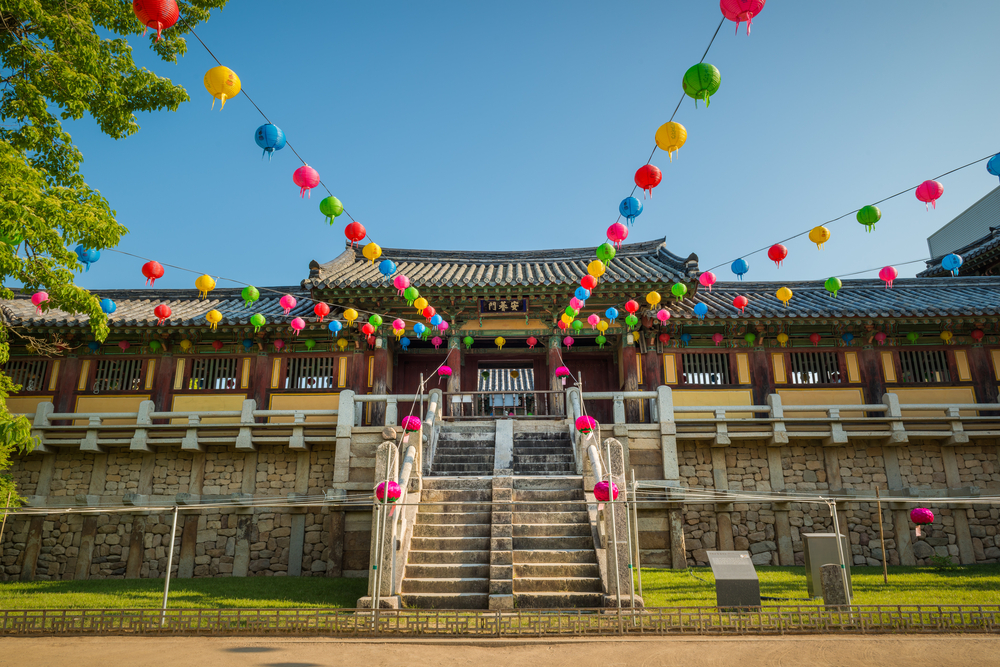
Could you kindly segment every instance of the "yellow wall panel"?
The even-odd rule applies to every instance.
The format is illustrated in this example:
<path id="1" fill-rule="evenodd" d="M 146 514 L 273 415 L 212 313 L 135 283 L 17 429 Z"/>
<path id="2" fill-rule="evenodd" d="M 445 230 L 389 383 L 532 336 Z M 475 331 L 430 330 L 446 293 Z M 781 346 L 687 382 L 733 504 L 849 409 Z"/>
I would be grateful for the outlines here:
<path id="1" fill-rule="evenodd" d="M 971 381 L 972 379 L 966 350 L 955 350 L 954 354 L 956 365 L 958 372 L 958 381 Z"/>
<path id="2" fill-rule="evenodd" d="M 339 403 L 339 393 L 319 393 L 287 394 L 271 394 L 269 409 L 276 410 L 312 409 L 321 410 L 337 410 Z M 306 422 L 319 422 L 336 423 L 338 417 L 306 416 Z M 273 423 L 285 423 L 294 421 L 292 417 L 272 417 L 269 421 Z"/>
<path id="3" fill-rule="evenodd" d="M 152 388 L 155 375 L 156 361 L 155 359 L 149 359 L 146 365 L 145 390 L 151 390 Z"/>
<path id="4" fill-rule="evenodd" d="M 177 359 L 175 370 L 175 375 L 173 385 L 173 390 L 180 390 L 184 388 L 183 385 L 185 364 L 186 360 L 183 358 Z"/>
<path id="5" fill-rule="evenodd" d="M 247 389 L 249 385 L 249 379 L 251 363 L 251 358 L 243 358 L 242 363 L 241 383 L 240 388 L 243 389 Z"/>
<path id="6" fill-rule="evenodd" d="M 945 406 L 950 405 L 976 403 L 974 387 L 943 387 L 893 388 L 892 392 L 898 396 L 901 406 L 905 408 L 905 404 L 941 404 Z M 908 411 L 904 409 L 902 415 L 911 417 L 928 416 L 937 416 L 942 413 L 927 411 Z M 959 413 L 963 416 L 976 416 L 976 411 L 963 410 Z"/>
<path id="7" fill-rule="evenodd" d="M 745 353 L 737 353 L 736 355 L 737 367 L 738 384 L 751 384 L 748 355 Z"/>
<path id="8" fill-rule="evenodd" d="M 81 361 L 77 390 L 82 391 L 86 390 L 89 379 L 90 359 L 86 359 Z"/>
<path id="9" fill-rule="evenodd" d="M 669 385 L 677 383 L 677 379 L 676 354 L 663 354 L 664 382 Z"/>
<path id="10" fill-rule="evenodd" d="M 179 412 L 192 411 L 242 411 L 242 404 L 246 397 L 246 394 L 184 394 L 173 396 L 171 411 Z M 239 423 L 239 417 L 234 418 L 203 418 L 202 423 Z M 187 424 L 188 420 L 184 418 L 176 418 L 171 420 L 171 424 Z"/>
<path id="11" fill-rule="evenodd" d="M 800 389 L 780 389 L 776 391 L 781 398 L 783 405 L 802 406 L 820 405 L 825 406 L 856 405 L 864 404 L 863 390 L 859 388 L 845 388 L 841 389 L 823 388 L 810 389 L 805 387 Z M 804 417 L 815 418 L 827 416 L 824 411 L 811 412 L 785 412 L 785 418 Z M 841 412 L 842 416 L 853 417 L 865 416 L 863 412 Z"/>
<path id="12" fill-rule="evenodd" d="M 338 375 L 337 384 L 338 388 L 346 388 L 346 383 L 347 373 L 346 368 L 347 364 L 347 360 L 346 356 L 340 356 L 338 359 Z"/>
<path id="13" fill-rule="evenodd" d="M 145 400 L 149 400 L 150 395 L 129 395 L 125 396 L 103 395 L 94 395 L 90 396 L 77 396 L 75 412 L 93 413 L 138 412 L 140 403 Z M 109 425 L 122 424 L 135 424 L 135 419 L 111 419 L 102 422 Z M 88 420 L 75 420 L 73 425 L 86 425 Z"/>
<path id="14" fill-rule="evenodd" d="M 56 391 L 58 387 L 59 374 L 61 366 L 61 360 L 54 360 L 52 363 L 52 369 L 50 375 L 48 387 L 48 391 Z"/>
<path id="15" fill-rule="evenodd" d="M 9 411 L 13 414 L 28 414 L 36 412 L 37 406 L 40 403 L 53 401 L 54 396 L 49 395 L 43 396 L 22 396 L 24 397 L 13 396 L 6 399 L 6 404 Z"/>
<path id="16" fill-rule="evenodd" d="M 884 351 L 880 354 L 883 370 L 883 375 L 886 382 L 891 383 L 895 383 L 897 380 L 893 356 L 892 352 Z"/>
<path id="17" fill-rule="evenodd" d="M 858 383 L 861 381 L 858 361 L 856 352 L 845 352 L 845 357 L 847 368 L 848 382 L 853 383 Z"/>
<path id="18" fill-rule="evenodd" d="M 677 408 L 685 406 L 734 406 L 753 405 L 752 389 L 736 390 L 719 390 L 705 389 L 703 390 L 676 390 L 672 392 L 677 420 L 702 418 L 713 415 L 706 413 L 683 413 Z M 751 418 L 753 413 L 731 413 L 727 412 L 727 416 L 738 418 Z"/>
<path id="19" fill-rule="evenodd" d="M 993 363 L 996 379 L 1000 382 L 1000 350 L 994 349 L 990 351 Z"/>
<path id="20" fill-rule="evenodd" d="M 271 377 L 270 386 L 272 388 L 278 388 L 278 384 L 280 379 L 280 368 L 282 360 L 279 356 L 279 358 L 273 358 Z"/>
<path id="21" fill-rule="evenodd" d="M 787 383 L 787 376 L 784 361 L 784 355 L 781 353 L 772 353 L 772 365 L 775 384 L 783 384 Z"/>

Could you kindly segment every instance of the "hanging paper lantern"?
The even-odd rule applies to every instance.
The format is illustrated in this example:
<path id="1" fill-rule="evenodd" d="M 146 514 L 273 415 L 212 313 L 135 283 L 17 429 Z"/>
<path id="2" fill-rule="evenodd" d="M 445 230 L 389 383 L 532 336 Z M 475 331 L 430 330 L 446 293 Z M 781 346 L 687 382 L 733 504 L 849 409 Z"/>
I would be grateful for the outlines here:
<path id="1" fill-rule="evenodd" d="M 625 303 L 625 308 L 628 313 L 633 314 L 637 312 L 639 308 L 639 304 L 635 301 L 631 299 Z"/>
<path id="2" fill-rule="evenodd" d="M 622 242 L 628 237 L 628 230 L 626 226 L 618 222 L 614 222 L 607 230 L 607 238 L 614 243 L 614 248 L 620 248 Z"/>
<path id="3" fill-rule="evenodd" d="M 529 336 L 526 342 L 528 343 L 529 349 L 533 349 L 536 344 L 538 343 L 537 339 L 533 336 Z"/>
<path id="4" fill-rule="evenodd" d="M 414 324 L 413 329 L 414 332 L 417 337 L 422 337 L 426 330 L 425 324 L 419 323 Z"/>
<path id="5" fill-rule="evenodd" d="M 213 96 L 212 109 L 214 109 L 214 103 L 215 99 L 221 100 L 220 110 L 224 109 L 224 106 L 227 99 L 231 99 L 239 94 L 241 90 L 241 83 L 239 78 L 232 70 L 227 67 L 219 65 L 207 71 L 203 80 L 204 85 L 208 92 Z"/>
<path id="6" fill-rule="evenodd" d="M 784 305 L 786 309 L 788 307 L 788 303 L 793 296 L 793 292 L 787 287 L 780 287 L 776 292 L 776 296 Z"/>
<path id="7" fill-rule="evenodd" d="M 857 217 L 858 222 L 866 227 L 866 231 L 871 232 L 875 224 L 881 219 L 881 212 L 875 205 L 868 205 L 859 210 L 856 217 Z"/>
<path id="8" fill-rule="evenodd" d="M 282 308 L 285 315 L 288 315 L 293 308 L 297 305 L 297 299 L 291 295 L 287 294 L 280 298 L 279 303 Z"/>
<path id="9" fill-rule="evenodd" d="M 733 299 L 733 306 L 742 313 L 744 312 L 748 304 L 748 300 L 746 296 L 738 295 Z"/>
<path id="10" fill-rule="evenodd" d="M 447 377 L 451 377 L 453 373 L 451 367 L 447 366 L 443 366 L 437 371 L 440 376 Z"/>
<path id="11" fill-rule="evenodd" d="M 562 378 L 570 376 L 570 372 L 567 366 L 560 366 L 556 368 L 555 373 L 556 377 Z"/>
<path id="12" fill-rule="evenodd" d="M 665 324 L 670 318 L 670 313 L 666 309 L 662 309 L 657 311 L 656 315 L 657 319 L 661 324 Z"/>
<path id="13" fill-rule="evenodd" d="M 367 321 L 376 329 L 377 329 L 382 325 L 383 321 L 380 315 L 376 314 L 372 314 Z"/>
<path id="14" fill-rule="evenodd" d="M 206 321 L 209 323 L 211 330 L 217 330 L 217 325 L 221 322 L 222 318 L 222 313 L 214 309 L 207 312 L 205 316 Z"/>
<path id="15" fill-rule="evenodd" d="M 336 344 L 338 348 L 342 351 L 349 345 L 347 339 L 338 339 Z M 408 347 L 409 343 L 408 339 L 404 337 L 401 342 L 401 345 L 404 350 Z"/>
<path id="16" fill-rule="evenodd" d="M 621 215 L 626 218 L 629 224 L 634 223 L 635 218 L 642 213 L 643 205 L 637 198 L 631 196 L 626 198 L 620 203 L 619 210 Z"/>
<path id="17" fill-rule="evenodd" d="M 572 336 L 566 336 L 563 340 L 563 342 L 566 347 L 570 347 L 574 344 L 575 340 Z M 576 322 L 573 324 L 577 324 Z"/>
<path id="18" fill-rule="evenodd" d="M 582 322 L 578 320 L 574 320 L 571 324 L 571 328 L 575 330 L 573 331 L 579 332 L 582 328 L 583 324 Z"/>
<path id="19" fill-rule="evenodd" d="M 874 339 L 881 345 L 886 341 L 887 335 L 883 332 L 878 332 L 874 335 Z"/>
<path id="20" fill-rule="evenodd" d="M 409 433 L 420 430 L 421 424 L 419 417 L 408 415 L 401 420 L 401 425 L 404 432 Z"/>
<path id="21" fill-rule="evenodd" d="M 603 276 L 606 270 L 604 262 L 600 260 L 594 260 L 588 264 L 588 275 L 595 279 L 595 286 L 596 284 L 596 280 Z"/>
<path id="22" fill-rule="evenodd" d="M 916 342 L 919 338 L 919 334 L 915 332 L 911 332 L 906 334 L 906 338 L 911 344 Z"/>
<path id="23" fill-rule="evenodd" d="M 586 435 L 592 433 L 597 427 L 597 422 L 591 417 L 587 415 L 581 415 L 575 419 L 575 426 L 578 431 Z"/>
<path id="24" fill-rule="evenodd" d="M 41 304 L 49 301 L 49 297 L 48 292 L 40 291 L 33 294 L 30 299 L 32 304 L 36 307 L 36 312 L 38 315 L 42 315 Z"/>
<path id="25" fill-rule="evenodd" d="M 218 340 L 214 340 L 211 345 L 216 352 L 220 351 L 224 346 L 223 342 Z"/>
<path id="26" fill-rule="evenodd" d="M 411 343 L 410 339 L 404 335 L 403 337 L 399 339 L 399 343 L 402 350 L 406 351 Z M 345 339 L 341 339 L 338 343 L 338 347 L 343 343 L 345 347 L 347 342 Z"/>
<path id="27" fill-rule="evenodd" d="M 602 320 L 598 322 L 597 326 L 597 330 L 602 333 L 604 333 L 609 327 L 609 326 L 608 322 Z"/>
<path id="28" fill-rule="evenodd" d="M 315 188 L 320 182 L 320 177 L 317 171 L 308 165 L 304 165 L 293 171 L 293 182 L 300 187 L 300 197 L 305 199 L 307 192 L 311 199 L 311 189 Z"/>
<path id="29" fill-rule="evenodd" d="M 258 312 L 251 317 L 250 321 L 254 328 L 255 333 L 259 332 L 260 328 L 266 324 L 266 317 Z"/>
<path id="30" fill-rule="evenodd" d="M 720 0 L 720 7 L 725 18 L 736 23 L 736 35 L 738 33 L 741 22 L 747 21 L 747 35 L 749 35 L 753 17 L 759 14 L 765 4 L 766 0 Z"/>
<path id="31" fill-rule="evenodd" d="M 609 502 L 609 482 L 605 481 L 602 481 L 595 484 L 593 491 L 595 498 L 598 502 Z M 612 482 L 610 483 L 611 491 L 611 495 L 615 501 L 618 499 L 619 493 L 617 485 Z"/>
<path id="32" fill-rule="evenodd" d="M 579 301 L 584 302 L 591 296 L 591 292 L 582 286 L 575 289 L 575 296 Z"/>
<path id="33" fill-rule="evenodd" d="M 249 308 L 259 299 L 260 295 L 259 291 L 253 286 L 247 286 L 242 289 L 241 295 L 244 301 L 244 307 Z"/>
<path id="34" fill-rule="evenodd" d="M 646 300 L 650 307 L 650 308 L 654 308 L 661 302 L 661 298 L 660 294 L 655 291 L 650 291 L 646 296 Z"/>
<path id="35" fill-rule="evenodd" d="M 917 507 L 912 510 L 911 509 L 910 518 L 916 525 L 915 534 L 918 538 L 922 536 L 922 526 L 933 523 L 934 515 L 932 511 L 926 508 Z"/>
<path id="36" fill-rule="evenodd" d="M 777 335 L 776 338 L 778 342 L 781 347 L 785 347 L 789 339 L 788 335 L 783 332 Z"/>
<path id="37" fill-rule="evenodd" d="M 408 305 L 412 306 L 415 300 L 420 297 L 419 290 L 412 286 L 406 288 L 403 292 L 403 296 L 406 301 Z"/>
<path id="38" fill-rule="evenodd" d="M 680 339 L 683 345 L 686 346 L 691 342 L 692 338 L 691 334 L 687 333 L 683 333 L 680 337 Z"/>
<path id="39" fill-rule="evenodd" d="M 498 336 L 494 341 L 498 348 L 502 349 L 503 345 L 507 342 L 506 341 L 502 336 Z"/>
<path id="40" fill-rule="evenodd" d="M 598 335 L 595 339 L 595 341 L 599 346 L 600 349 L 603 349 L 603 347 L 607 340 L 605 336 L 603 335 Z"/>
<path id="41" fill-rule="evenodd" d="M 161 278 L 164 274 L 164 269 L 157 261 L 149 261 L 142 266 L 141 271 L 143 275 L 146 279 L 145 283 L 149 286 L 154 286 L 156 279 Z"/>
<path id="42" fill-rule="evenodd" d="M 748 344 L 749 345 L 753 345 L 756 339 L 756 335 L 753 333 L 747 333 L 744 335 L 744 339 Z"/>
<path id="43" fill-rule="evenodd" d="M 396 265 L 392 260 L 386 259 L 379 263 L 379 272 L 384 276 L 388 277 L 394 274 L 396 270 Z"/>
<path id="44" fill-rule="evenodd" d="M 434 317 L 436 313 L 436 309 L 432 306 L 428 306 L 423 309 L 422 313 L 425 318 L 428 322 Z"/>
<path id="45" fill-rule="evenodd" d="M 825 282 L 825 288 L 829 293 L 830 291 L 835 299 L 837 294 L 842 287 L 842 282 L 839 278 L 835 277 L 830 277 Z"/>
<path id="46" fill-rule="evenodd" d="M 705 303 L 699 302 L 694 307 L 693 311 L 698 319 L 704 319 L 708 312 L 708 308 Z"/>
<path id="47" fill-rule="evenodd" d="M 327 222 L 332 226 L 334 222 L 334 219 L 344 212 L 344 208 L 339 199 L 333 196 L 328 196 L 321 201 L 319 206 L 321 213 L 327 217 Z"/>
<path id="48" fill-rule="evenodd" d="M 370 323 L 365 323 L 361 329 L 362 333 L 369 337 L 373 335 L 375 331 L 375 327 Z"/>
<path id="49" fill-rule="evenodd" d="M 879 273 L 879 278 L 885 282 L 885 286 L 887 289 L 892 288 L 893 282 L 898 276 L 898 272 L 893 266 L 886 266 L 881 269 Z"/>
<path id="50" fill-rule="evenodd" d="M 596 326 L 600 321 L 600 317 L 596 314 L 591 314 L 587 319 L 588 323 L 592 326 L 592 330 L 596 330 Z"/>
<path id="51" fill-rule="evenodd" d="M 843 342 L 844 342 L 846 346 L 850 346 L 850 345 L 854 338 L 853 334 L 849 332 L 845 332 L 847 333 L 842 334 L 841 338 Z"/>
<path id="52" fill-rule="evenodd" d="M 450 327 L 449 323 L 446 321 L 442 320 L 440 324 L 438 326 L 439 331 L 443 332 L 447 331 Z"/>
<path id="53" fill-rule="evenodd" d="M 432 344 L 433 344 L 435 349 L 438 349 L 440 345 L 441 345 L 443 341 L 440 337 L 436 336 L 431 339 Z"/>
<path id="54" fill-rule="evenodd" d="M 100 258 L 100 252 L 95 249 L 86 249 L 83 245 L 79 245 L 74 249 L 79 262 L 85 266 L 85 271 L 89 272 L 90 264 L 97 262 Z"/>
<path id="55" fill-rule="evenodd" d="M 606 266 L 609 264 L 616 254 L 616 248 L 610 243 L 604 242 L 594 251 L 598 259 Z M 624 231 L 624 236 L 622 236 L 622 241 L 627 235 L 627 229 L 623 226 L 621 227 Z M 610 233 L 611 228 L 609 228 L 609 239 L 611 238 Z"/>
<path id="56" fill-rule="evenodd" d="M 984 338 L 985 334 L 981 329 L 974 329 L 970 334 L 971 338 L 978 343 Z"/>
<path id="57" fill-rule="evenodd" d="M 133 0 L 133 13 L 145 27 L 156 30 L 156 42 L 160 41 L 163 30 L 172 27 L 177 21 L 179 17 L 179 10 L 175 0 Z"/>
<path id="58" fill-rule="evenodd" d="M 723 334 L 719 333 L 715 333 L 712 337 L 713 343 L 714 341 L 715 346 L 719 346 L 724 339 L 724 338 Z"/>
<path id="59" fill-rule="evenodd" d="M 254 138 L 257 145 L 263 149 L 262 156 L 267 155 L 269 162 L 275 150 L 282 150 L 286 144 L 286 139 L 282 130 L 273 124 L 266 124 L 257 128 Z"/>
<path id="60" fill-rule="evenodd" d="M 813 344 L 814 346 L 818 346 L 818 345 L 821 340 L 821 335 L 818 333 L 813 332 L 809 337 L 809 339 Z"/>
<path id="61" fill-rule="evenodd" d="M 276 339 L 273 343 L 274 346 L 276 350 L 280 351 L 285 345 L 284 341 L 281 339 Z"/>
<path id="62" fill-rule="evenodd" d="M 636 171 L 634 178 L 637 187 L 644 191 L 651 197 L 651 190 L 660 184 L 662 177 L 662 173 L 660 169 L 650 164 L 645 164 Z"/>
<path id="63" fill-rule="evenodd" d="M 809 240 L 816 244 L 818 249 L 822 249 L 823 245 L 831 236 L 830 230 L 823 226 L 817 226 L 810 231 L 808 236 Z"/>
<path id="64" fill-rule="evenodd" d="M 1000 154 L 997 154 L 990 159 L 987 164 L 987 171 L 992 175 L 996 176 L 1000 176 Z"/>
<path id="65" fill-rule="evenodd" d="M 153 340 L 149 342 L 148 346 L 151 352 L 158 352 L 162 347 L 161 342 L 157 340 Z"/>
<path id="66" fill-rule="evenodd" d="M 304 320 L 300 317 L 296 317 L 291 320 L 290 325 L 294 332 L 294 335 L 298 336 L 301 331 L 305 328 L 306 324 Z"/>
<path id="67" fill-rule="evenodd" d="M 659 127 L 656 132 L 654 137 L 657 147 L 666 152 L 671 161 L 674 153 L 685 144 L 687 135 L 686 128 L 679 123 L 671 121 Z"/>
<path id="68" fill-rule="evenodd" d="M 916 188 L 915 195 L 918 200 L 925 203 L 925 210 L 928 210 L 928 203 L 936 209 L 936 202 L 943 194 L 944 188 L 940 182 L 933 180 L 927 180 L 922 183 Z"/>
<path id="69" fill-rule="evenodd" d="M 580 281 L 582 287 L 588 291 L 592 291 L 596 287 L 597 283 L 597 278 L 589 274 L 582 277 Z M 596 260 L 594 262 L 600 265 L 601 263 Z"/>
<path id="70" fill-rule="evenodd" d="M 474 339 L 470 336 L 464 336 L 463 340 L 464 345 L 465 343 L 466 349 L 471 349 L 472 345 L 473 347 Z"/>
<path id="71" fill-rule="evenodd" d="M 951 253 L 942 258 L 941 263 L 942 268 L 950 272 L 952 276 L 957 276 L 959 269 L 964 262 L 963 258 L 959 254 Z"/>
<path id="72" fill-rule="evenodd" d="M 380 257 L 382 253 L 382 248 L 373 242 L 370 242 L 365 245 L 362 251 L 363 256 L 366 258 L 374 265 L 374 261 Z"/>
<path id="73" fill-rule="evenodd" d="M 605 315 L 611 322 L 615 322 L 617 317 L 618 317 L 619 313 L 616 308 L 610 307 L 605 311 Z"/>
<path id="74" fill-rule="evenodd" d="M 330 307 L 325 303 L 321 302 L 317 302 L 314 306 L 314 312 L 317 317 L 319 322 L 323 322 L 324 318 L 330 313 Z"/>
<path id="75" fill-rule="evenodd" d="M 358 313 L 354 308 L 349 308 L 344 311 L 343 316 L 346 321 L 347 321 L 349 326 L 353 325 L 354 321 L 359 317 Z"/>
<path id="76" fill-rule="evenodd" d="M 430 322 L 433 327 L 438 328 L 441 323 L 443 322 L 443 318 L 439 314 L 435 314 L 430 318 Z"/>
<path id="77" fill-rule="evenodd" d="M 418 312 L 422 312 L 429 304 L 427 300 L 423 297 L 419 297 L 414 300 L 412 305 Z"/>
<path id="78" fill-rule="evenodd" d="M 398 340 L 403 334 L 405 330 L 405 323 L 403 320 L 396 318 L 391 324 L 394 334 Z"/>
<path id="79" fill-rule="evenodd" d="M 357 221 L 353 221 L 346 226 L 344 232 L 346 237 L 351 243 L 352 248 L 366 237 L 367 233 L 363 225 Z"/>
<path id="80" fill-rule="evenodd" d="M 106 315 L 110 315 L 116 312 L 117 308 L 116 303 L 112 300 L 108 298 L 100 299 L 100 305 L 101 309 Z"/>
<path id="81" fill-rule="evenodd" d="M 339 331 L 342 331 L 343 326 L 338 320 L 334 319 L 328 323 L 328 328 L 337 338 L 339 335 Z"/>
<path id="82" fill-rule="evenodd" d="M 560 315 L 560 319 L 567 324 L 571 323 L 576 315 L 578 311 L 570 306 L 566 308 L 564 313 Z"/>
<path id="83" fill-rule="evenodd" d="M 783 244 L 774 244 L 768 251 L 768 258 L 775 262 L 776 266 L 780 268 L 782 261 L 788 256 L 788 250 Z"/>
<path id="84" fill-rule="evenodd" d="M 682 80 L 682 86 L 684 93 L 695 100 L 696 108 L 698 99 L 703 99 L 708 107 L 710 103 L 710 97 L 718 91 L 721 81 L 721 75 L 718 69 L 707 63 L 699 63 L 688 69 Z"/>
<path id="85" fill-rule="evenodd" d="M 171 316 L 172 312 L 169 306 L 165 304 L 160 304 L 154 308 L 154 314 L 157 318 L 157 324 L 162 326 L 166 320 Z"/>
<path id="86" fill-rule="evenodd" d="M 571 317 L 575 317 L 584 306 L 585 304 L 574 296 L 570 300 L 570 305 L 566 308 L 565 313 Z"/>
<path id="87" fill-rule="evenodd" d="M 669 343 L 671 338 L 669 334 L 665 333 L 661 333 L 660 335 L 659 333 L 658 339 L 661 343 L 665 345 Z"/>
<path id="88" fill-rule="evenodd" d="M 675 283 L 671 288 L 671 293 L 678 299 L 683 299 L 686 294 L 688 290 L 685 284 L 681 283 Z"/>
<path id="89" fill-rule="evenodd" d="M 743 258 L 735 260 L 732 264 L 731 267 L 732 272 L 737 275 L 738 279 L 742 280 L 744 275 L 748 272 L 749 268 L 748 263 Z"/>
<path id="90" fill-rule="evenodd" d="M 714 285 L 717 280 L 716 275 L 710 271 L 704 271 L 699 276 L 699 283 L 703 286 L 708 288 L 710 293 L 713 284 Z"/>
<path id="91" fill-rule="evenodd" d="M 626 324 L 630 330 L 636 328 L 638 322 L 638 318 L 633 314 L 629 314 L 625 319 Z"/>
<path id="92" fill-rule="evenodd" d="M 199 292 L 199 297 L 203 299 L 207 297 L 209 292 L 215 288 L 216 282 L 212 277 L 206 274 L 196 278 L 195 285 Z"/>
<path id="93" fill-rule="evenodd" d="M 952 332 L 945 330 L 940 333 L 940 337 L 946 344 L 950 344 L 952 341 L 954 336 Z"/>
<path id="94" fill-rule="evenodd" d="M 316 343 L 313 339 L 308 339 L 304 341 L 304 345 L 306 349 L 311 351 L 314 347 L 315 347 Z"/>
<path id="95" fill-rule="evenodd" d="M 376 489 L 376 497 L 380 503 L 394 503 L 400 499 L 402 492 L 400 486 L 395 482 L 390 480 L 379 483 Z"/>

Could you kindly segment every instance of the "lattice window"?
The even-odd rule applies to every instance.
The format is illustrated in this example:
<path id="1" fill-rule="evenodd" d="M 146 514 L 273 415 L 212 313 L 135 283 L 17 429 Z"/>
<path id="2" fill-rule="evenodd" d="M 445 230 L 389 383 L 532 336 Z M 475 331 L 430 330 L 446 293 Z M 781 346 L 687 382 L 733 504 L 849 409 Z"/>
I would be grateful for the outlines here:
<path id="1" fill-rule="evenodd" d="M 4 371 L 12 380 L 16 384 L 22 385 L 22 391 L 26 392 L 35 391 L 42 391 L 44 387 L 44 382 L 48 371 L 49 361 L 44 359 L 34 360 L 10 361 L 4 367 Z"/>
<path id="2" fill-rule="evenodd" d="M 901 382 L 906 383 L 950 383 L 951 379 L 948 367 L 947 353 L 942 350 L 931 351 L 923 350 L 912 350 L 910 351 L 900 351 L 899 356 L 901 372 Z"/>
<path id="3" fill-rule="evenodd" d="M 284 389 L 301 389 L 312 390 L 331 389 L 335 387 L 334 367 L 336 362 L 334 357 L 293 357 L 288 359 Z"/>
<path id="4" fill-rule="evenodd" d="M 834 384 L 843 382 L 840 372 L 836 353 L 830 352 L 796 352 L 790 354 L 790 383 L 803 385 L 810 384 Z"/>
<path id="5" fill-rule="evenodd" d="M 134 359 L 101 359 L 97 360 L 93 386 L 94 393 L 105 391 L 137 391 L 141 389 L 141 378 L 144 359 L 132 358 Z"/>
<path id="6" fill-rule="evenodd" d="M 238 387 L 238 372 L 240 359 L 235 357 L 211 357 L 209 358 L 195 358 L 192 363 L 191 373 L 187 388 L 191 390 L 230 390 Z"/>
<path id="7" fill-rule="evenodd" d="M 683 384 L 694 385 L 723 385 L 730 384 L 730 375 L 728 353 L 708 353 L 704 354 L 681 354 Z"/>

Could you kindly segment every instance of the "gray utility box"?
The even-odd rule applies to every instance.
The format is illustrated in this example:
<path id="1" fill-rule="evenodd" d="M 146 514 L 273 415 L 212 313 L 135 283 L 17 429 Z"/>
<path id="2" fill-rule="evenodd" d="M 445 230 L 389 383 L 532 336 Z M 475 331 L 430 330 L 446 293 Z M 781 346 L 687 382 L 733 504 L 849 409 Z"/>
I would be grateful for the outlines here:
<path id="1" fill-rule="evenodd" d="M 829 564 L 840 564 L 834 533 L 803 533 L 805 564 L 809 598 L 823 597 L 821 569 L 822 565 Z M 848 588 L 853 596 L 850 567 L 852 556 L 849 541 L 845 535 L 841 535 L 841 540 L 847 577 Z"/>
<path id="2" fill-rule="evenodd" d="M 749 553 L 745 551 L 708 551 L 707 554 L 716 582 L 717 607 L 757 607 L 761 606 L 759 581 Z"/>

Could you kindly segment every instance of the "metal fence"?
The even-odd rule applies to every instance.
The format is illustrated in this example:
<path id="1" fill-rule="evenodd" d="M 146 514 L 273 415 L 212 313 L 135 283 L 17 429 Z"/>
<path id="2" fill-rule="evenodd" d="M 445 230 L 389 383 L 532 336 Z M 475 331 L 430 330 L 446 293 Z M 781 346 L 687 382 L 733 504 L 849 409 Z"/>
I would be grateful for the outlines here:
<path id="1" fill-rule="evenodd" d="M 771 635 L 819 633 L 871 634 L 892 633 L 997 633 L 1000 629 L 1000 606 L 946 605 L 858 606 L 834 608 L 815 606 L 778 606 L 749 610 L 721 610 L 716 607 L 683 607 L 640 609 L 559 609 L 495 611 L 455 610 L 269 609 L 81 610 L 0 610 L 0 636 L 97 634 L 104 635 L 311 635 L 353 637 L 398 636 L 509 637 L 541 637 L 599 635 Z"/>

